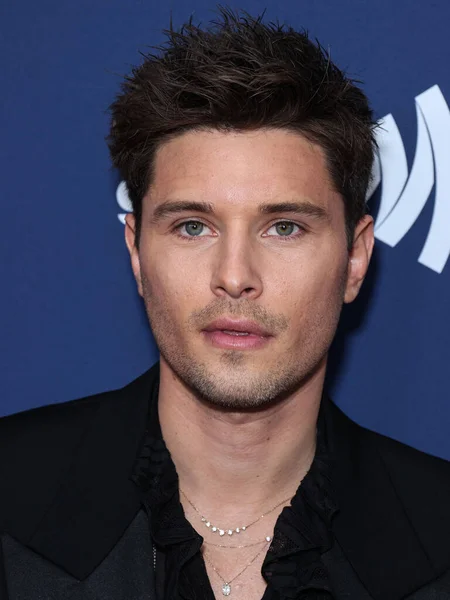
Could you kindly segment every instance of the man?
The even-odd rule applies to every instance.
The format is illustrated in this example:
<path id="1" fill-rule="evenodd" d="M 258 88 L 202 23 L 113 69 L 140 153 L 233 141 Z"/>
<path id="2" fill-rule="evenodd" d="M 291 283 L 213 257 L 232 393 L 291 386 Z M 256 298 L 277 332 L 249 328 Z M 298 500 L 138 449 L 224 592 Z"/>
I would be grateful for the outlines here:
<path id="1" fill-rule="evenodd" d="M 0 422 L 2 599 L 207 599 L 220 598 L 396 600 L 450 598 L 450 464 L 355 425 L 327 397 L 324 388 L 327 357 L 343 304 L 355 300 L 366 274 L 374 243 L 372 218 L 366 214 L 365 199 L 374 152 L 373 119 L 364 94 L 302 33 L 222 10 L 220 20 L 207 30 L 188 24 L 179 32 L 170 31 L 168 45 L 131 72 L 112 107 L 111 156 L 126 182 L 133 205 L 124 230 L 134 273 L 160 353 L 160 363 L 123 389 L 11 416 Z"/>

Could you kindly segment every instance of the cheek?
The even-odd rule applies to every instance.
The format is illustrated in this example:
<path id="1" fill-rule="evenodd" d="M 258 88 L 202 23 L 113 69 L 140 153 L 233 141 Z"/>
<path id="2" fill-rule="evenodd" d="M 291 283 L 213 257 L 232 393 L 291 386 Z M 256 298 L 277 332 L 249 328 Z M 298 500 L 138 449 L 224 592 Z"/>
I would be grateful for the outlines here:
<path id="1" fill-rule="evenodd" d="M 334 261 L 315 262 L 311 261 L 308 266 L 292 270 L 288 276 L 279 277 L 273 288 L 274 297 L 277 298 L 275 306 L 284 308 L 299 336 L 303 337 L 305 333 L 305 327 L 327 329 L 335 327 L 342 307 L 345 290 L 346 278 L 346 262 L 342 260 L 338 262 Z"/>
<path id="2" fill-rule="evenodd" d="M 181 258 L 168 253 L 148 251 L 141 256 L 141 269 L 145 288 L 144 293 L 149 310 L 158 307 L 159 311 L 173 314 L 175 318 L 187 313 L 193 305 L 196 309 L 195 299 L 199 297 L 207 282 L 203 280 L 205 276 L 205 270 L 199 267 L 195 260 L 186 261 Z"/>

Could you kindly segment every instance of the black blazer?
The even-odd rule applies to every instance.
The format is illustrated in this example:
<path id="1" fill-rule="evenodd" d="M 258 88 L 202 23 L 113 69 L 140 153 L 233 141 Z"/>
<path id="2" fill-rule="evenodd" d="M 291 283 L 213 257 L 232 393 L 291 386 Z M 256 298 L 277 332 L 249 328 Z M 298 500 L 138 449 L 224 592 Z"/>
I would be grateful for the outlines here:
<path id="1" fill-rule="evenodd" d="M 111 561 L 118 560 L 115 554 L 122 552 L 122 567 L 126 571 L 123 560 L 137 560 L 123 535 L 139 517 L 140 502 L 136 486 L 129 477 L 145 431 L 150 391 L 158 376 L 158 368 L 154 367 L 124 388 L 75 401 L 43 407 L 0 419 L 0 598 L 11 600 L 65 599 L 152 600 L 152 569 L 145 565 L 149 580 L 140 590 L 122 587 L 115 582 L 109 591 L 107 582 L 115 576 Z M 338 462 L 333 480 L 340 510 L 332 522 L 335 538 L 367 591 L 367 598 L 378 600 L 450 600 L 450 463 L 428 455 L 361 427 L 347 417 L 330 401 L 326 400 L 324 408 L 330 447 Z M 142 540 L 141 553 L 151 555 L 151 543 Z"/>

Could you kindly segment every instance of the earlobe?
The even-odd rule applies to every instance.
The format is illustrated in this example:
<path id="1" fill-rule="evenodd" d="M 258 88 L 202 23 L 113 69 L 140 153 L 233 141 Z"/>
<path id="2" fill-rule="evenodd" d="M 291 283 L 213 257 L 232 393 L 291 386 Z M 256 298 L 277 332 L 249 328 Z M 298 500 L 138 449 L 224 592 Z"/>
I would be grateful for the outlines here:
<path id="1" fill-rule="evenodd" d="M 134 214 L 127 214 L 125 218 L 125 240 L 130 256 L 131 265 L 136 282 L 138 291 L 138 292 L 142 297 L 142 286 L 139 254 L 136 245 L 136 226 Z"/>
<path id="2" fill-rule="evenodd" d="M 353 244 L 349 254 L 347 281 L 344 299 L 344 303 L 350 303 L 357 297 L 367 272 L 373 249 L 374 241 L 373 218 L 369 215 L 365 215 L 358 223 L 355 229 Z"/>

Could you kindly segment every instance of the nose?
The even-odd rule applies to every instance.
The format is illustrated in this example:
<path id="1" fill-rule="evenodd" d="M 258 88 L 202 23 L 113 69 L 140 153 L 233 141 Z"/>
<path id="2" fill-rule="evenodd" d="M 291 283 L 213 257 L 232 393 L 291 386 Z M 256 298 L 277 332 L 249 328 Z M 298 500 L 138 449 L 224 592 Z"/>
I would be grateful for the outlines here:
<path id="1" fill-rule="evenodd" d="M 245 235 L 229 235 L 223 237 L 216 247 L 217 251 L 211 279 L 211 288 L 214 294 L 222 297 L 227 296 L 234 299 L 244 298 L 249 299 L 256 299 L 262 292 L 262 281 L 257 264 L 257 257 L 250 241 Z"/>

